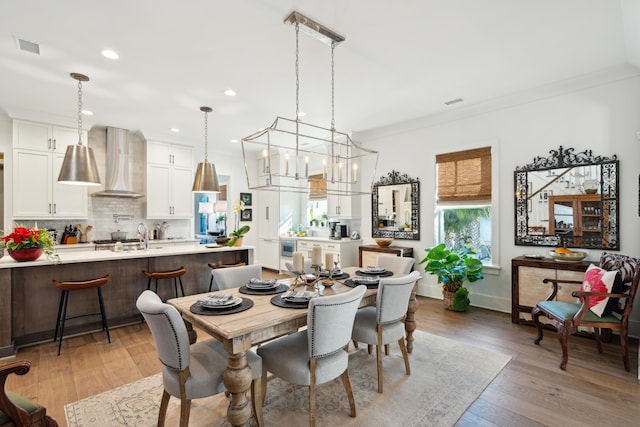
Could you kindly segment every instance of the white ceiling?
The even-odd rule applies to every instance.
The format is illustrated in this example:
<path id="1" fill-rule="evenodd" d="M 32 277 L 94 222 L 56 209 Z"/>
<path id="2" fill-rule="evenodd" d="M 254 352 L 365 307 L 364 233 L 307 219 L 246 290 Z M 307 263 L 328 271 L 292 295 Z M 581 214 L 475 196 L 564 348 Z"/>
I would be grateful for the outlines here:
<path id="1" fill-rule="evenodd" d="M 363 131 L 415 118 L 465 107 L 550 83 L 626 64 L 640 64 L 640 0 L 407 0 L 392 2 L 384 0 L 191 0 L 184 2 L 164 0 L 121 0 L 99 1 L 75 0 L 2 0 L 0 7 L 0 107 L 12 117 L 76 124 L 77 118 L 77 82 L 69 77 L 70 72 L 84 73 L 92 79 L 83 85 L 84 107 L 96 113 L 84 119 L 85 124 L 107 125 L 142 131 L 145 137 L 200 146 L 204 138 L 204 118 L 198 107 L 206 104 L 215 110 L 209 116 L 209 150 L 240 148 L 230 143 L 270 124 L 277 115 L 293 118 L 295 111 L 295 31 L 282 21 L 295 9 L 347 38 L 336 50 L 336 127 L 342 131 Z M 330 122 L 330 47 L 300 33 L 300 109 L 309 115 L 303 120 L 327 127 Z M 40 44 L 40 56 L 16 49 L 16 37 Z M 118 61 L 104 59 L 99 51 L 108 47 L 121 54 Z M 447 107 L 443 102 L 460 97 L 466 101 Z M 239 94 L 231 99 L 222 92 L 231 87 Z M 172 126 L 182 129 L 178 135 L 169 131 Z"/>

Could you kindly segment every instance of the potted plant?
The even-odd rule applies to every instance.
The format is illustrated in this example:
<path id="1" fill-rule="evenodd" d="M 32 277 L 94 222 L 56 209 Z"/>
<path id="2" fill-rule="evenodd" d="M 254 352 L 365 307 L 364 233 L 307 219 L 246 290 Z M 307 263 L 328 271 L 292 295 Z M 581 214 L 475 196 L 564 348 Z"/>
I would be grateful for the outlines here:
<path id="1" fill-rule="evenodd" d="M 482 270 L 483 266 L 482 262 L 475 257 L 475 253 L 469 246 L 463 246 L 459 249 L 447 249 L 446 244 L 441 244 L 429 249 L 424 249 L 427 253 L 425 258 L 420 261 L 419 264 L 425 264 L 424 269 L 426 273 L 433 274 L 438 276 L 438 282 L 442 284 L 443 297 L 444 303 L 446 308 L 456 311 L 465 311 L 470 303 L 468 296 L 469 292 L 463 285 L 465 281 L 472 282 L 483 279 Z"/>
<path id="2" fill-rule="evenodd" d="M 38 229 L 37 224 L 32 228 L 25 227 L 21 225 L 17 225 L 9 235 L 3 232 L 4 236 L 2 238 L 5 247 L 10 256 L 15 260 L 19 262 L 37 260 L 44 252 L 49 260 L 58 260 L 58 255 L 53 253 L 53 248 L 56 243 L 55 240 L 47 229 Z"/>
<path id="3" fill-rule="evenodd" d="M 242 240 L 244 236 L 250 230 L 250 226 L 246 225 L 241 227 L 239 225 L 239 220 L 243 210 L 244 210 L 245 204 L 242 200 L 237 201 L 233 208 L 235 217 L 235 229 L 229 234 L 230 238 L 227 244 L 230 247 L 235 246 L 239 246 L 242 244 Z"/>

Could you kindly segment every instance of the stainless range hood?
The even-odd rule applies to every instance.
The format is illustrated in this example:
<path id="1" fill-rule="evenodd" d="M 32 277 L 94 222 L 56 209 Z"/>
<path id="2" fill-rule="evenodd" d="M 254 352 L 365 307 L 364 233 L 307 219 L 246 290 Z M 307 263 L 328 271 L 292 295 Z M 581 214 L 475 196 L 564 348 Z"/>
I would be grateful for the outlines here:
<path id="1" fill-rule="evenodd" d="M 143 197 L 143 194 L 129 190 L 127 182 L 128 177 L 129 153 L 128 130 L 111 127 L 107 127 L 106 150 L 106 169 L 105 190 L 90 194 L 94 197 L 110 197 L 133 198 Z"/>

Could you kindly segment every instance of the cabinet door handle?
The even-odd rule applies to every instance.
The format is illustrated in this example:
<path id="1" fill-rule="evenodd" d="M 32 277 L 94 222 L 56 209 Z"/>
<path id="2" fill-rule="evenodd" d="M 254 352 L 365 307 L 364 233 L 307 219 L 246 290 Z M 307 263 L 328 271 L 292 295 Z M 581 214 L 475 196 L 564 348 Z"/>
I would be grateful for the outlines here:
<path id="1" fill-rule="evenodd" d="M 56 150 L 56 140 L 54 137 L 53 142 L 53 150 Z"/>
<path id="2" fill-rule="evenodd" d="M 52 139 L 50 138 L 48 138 L 47 147 L 49 149 L 53 148 L 52 147 Z"/>
<path id="3" fill-rule="evenodd" d="M 53 204 L 49 203 L 49 214 L 50 214 L 54 213 L 52 211 L 52 205 Z"/>
<path id="4" fill-rule="evenodd" d="M 57 212 L 57 204 L 54 203 L 53 206 L 53 214 L 56 214 Z"/>
<path id="5" fill-rule="evenodd" d="M 266 220 L 269 220 L 269 206 L 267 206 L 265 210 L 266 212 Z"/>

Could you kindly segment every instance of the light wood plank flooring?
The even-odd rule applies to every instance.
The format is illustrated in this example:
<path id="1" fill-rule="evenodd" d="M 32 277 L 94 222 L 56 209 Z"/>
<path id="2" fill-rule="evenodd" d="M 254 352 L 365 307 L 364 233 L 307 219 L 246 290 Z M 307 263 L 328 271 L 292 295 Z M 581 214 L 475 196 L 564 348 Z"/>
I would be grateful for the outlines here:
<path id="1" fill-rule="evenodd" d="M 420 297 L 416 321 L 420 330 L 510 355 L 512 360 L 459 420 L 458 426 L 536 426 L 637 425 L 640 414 L 640 386 L 637 381 L 638 340 L 632 340 L 631 347 L 632 372 L 626 372 L 623 367 L 618 344 L 604 344 L 604 354 L 598 354 L 593 340 L 582 337 L 571 337 L 569 344 L 569 361 L 566 372 L 559 369 L 560 348 L 555 333 L 548 330 L 540 346 L 533 345 L 535 327 L 511 324 L 509 315 L 472 307 L 465 314 L 443 310 L 441 301 Z M 136 324 L 112 330 L 112 343 L 108 345 L 104 332 L 65 339 L 61 356 L 56 356 L 57 344 L 47 343 L 19 350 L 17 358 L 32 360 L 32 371 L 24 377 L 11 376 L 7 387 L 46 406 L 48 413 L 65 426 L 64 404 L 158 373 L 160 369 L 151 335 L 145 324 Z"/>

